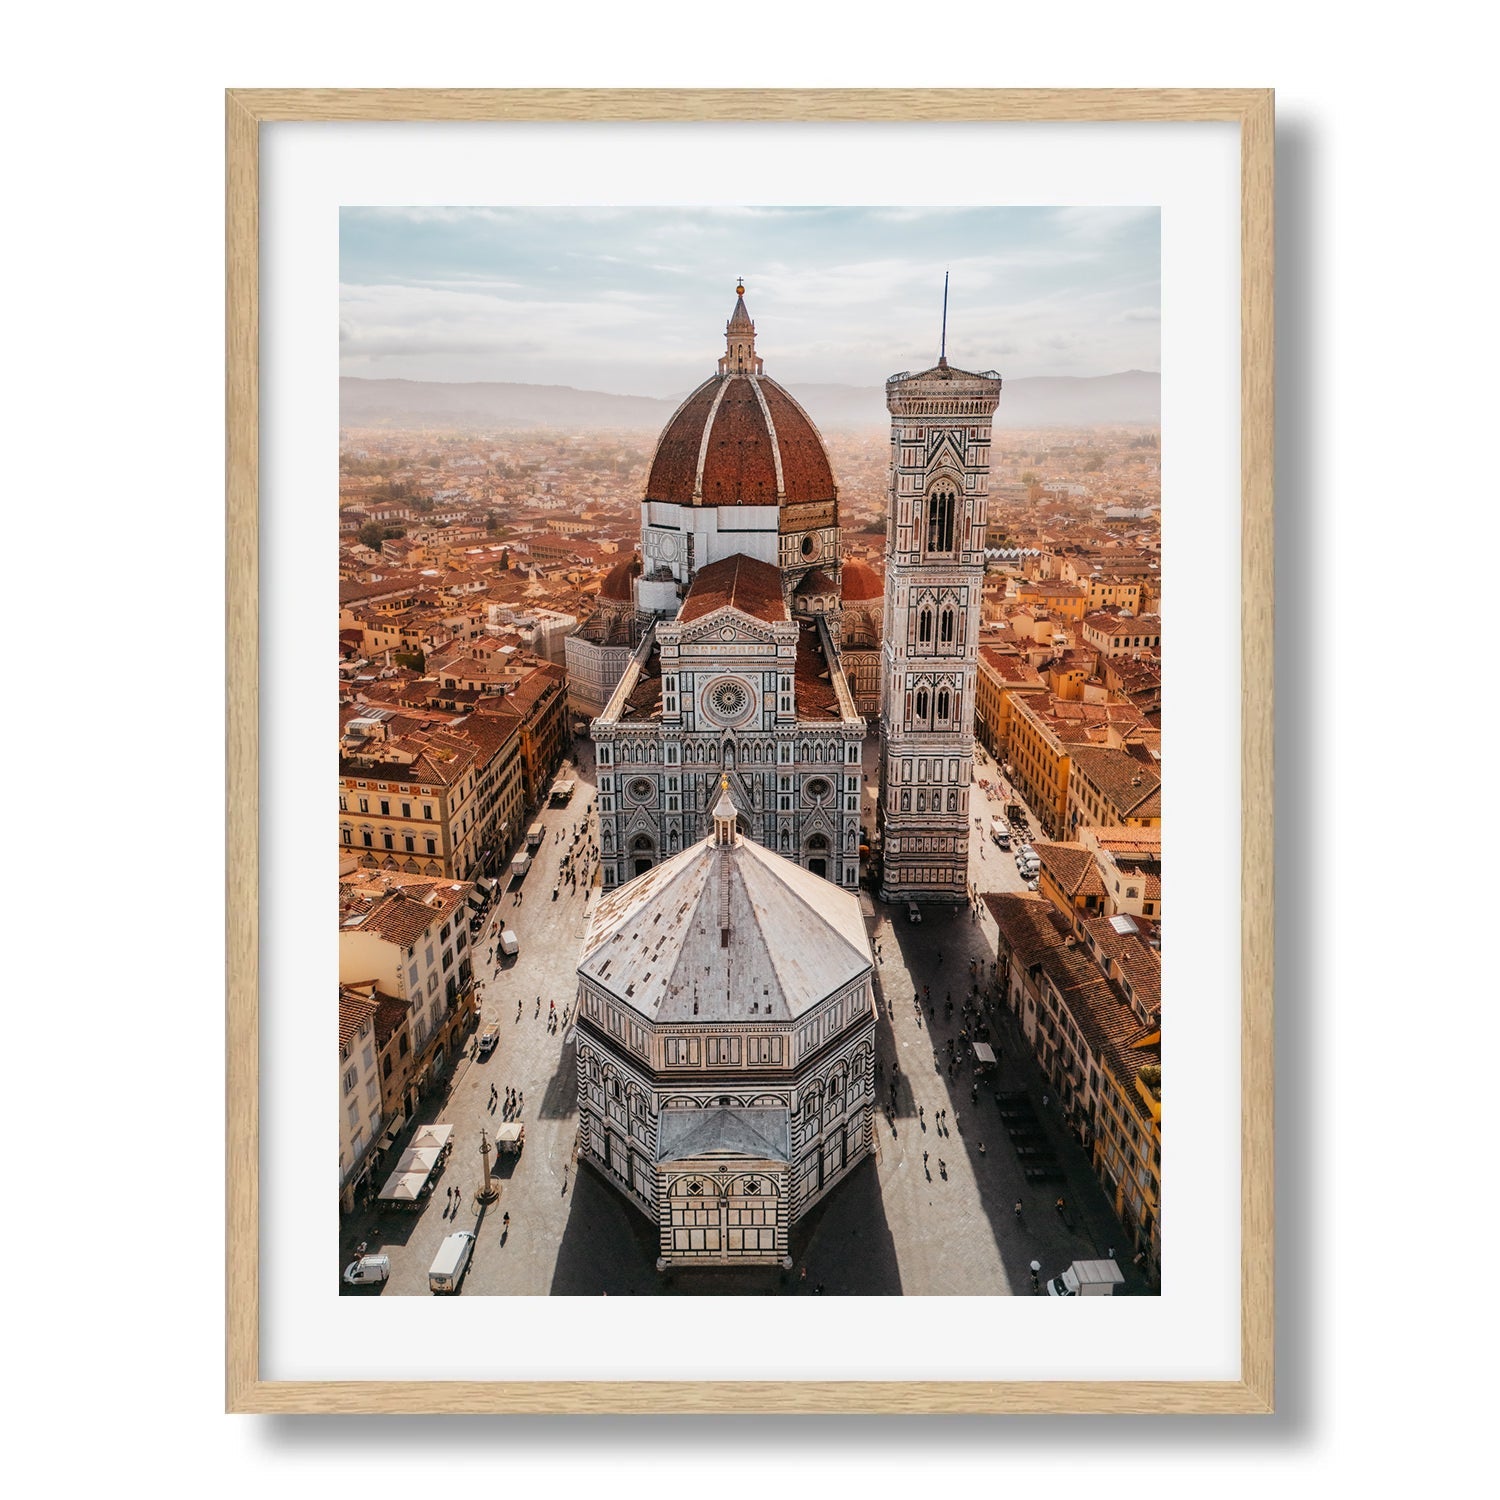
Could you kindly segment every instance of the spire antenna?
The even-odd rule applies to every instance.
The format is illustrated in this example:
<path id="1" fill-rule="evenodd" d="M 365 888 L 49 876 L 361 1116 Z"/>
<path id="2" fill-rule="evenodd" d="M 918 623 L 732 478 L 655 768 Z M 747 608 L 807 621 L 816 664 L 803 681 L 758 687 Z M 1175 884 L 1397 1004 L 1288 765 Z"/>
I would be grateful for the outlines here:
<path id="1" fill-rule="evenodd" d="M 946 357 L 946 326 L 948 303 L 948 292 L 949 272 L 945 271 L 943 302 L 939 368 L 946 368 L 947 364 Z"/>

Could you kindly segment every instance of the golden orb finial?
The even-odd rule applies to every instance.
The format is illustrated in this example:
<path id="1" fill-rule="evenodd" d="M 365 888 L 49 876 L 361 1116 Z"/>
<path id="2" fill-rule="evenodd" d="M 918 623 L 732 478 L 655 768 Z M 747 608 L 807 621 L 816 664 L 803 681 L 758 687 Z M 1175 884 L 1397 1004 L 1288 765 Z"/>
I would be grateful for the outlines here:
<path id="1" fill-rule="evenodd" d="M 745 290 L 745 286 L 742 278 L 737 278 L 736 290 L 737 296 L 743 296 Z"/>

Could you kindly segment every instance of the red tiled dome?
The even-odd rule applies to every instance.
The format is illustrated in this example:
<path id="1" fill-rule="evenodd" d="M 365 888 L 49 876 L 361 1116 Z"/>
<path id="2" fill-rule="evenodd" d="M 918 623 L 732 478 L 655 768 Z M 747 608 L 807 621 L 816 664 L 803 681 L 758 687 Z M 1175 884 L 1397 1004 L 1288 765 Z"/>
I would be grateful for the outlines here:
<path id="1" fill-rule="evenodd" d="M 832 472 L 821 438 L 809 417 L 786 391 L 767 376 L 734 373 L 712 377 L 689 396 L 662 431 L 646 485 L 645 498 L 687 505 L 775 504 L 833 500 L 836 494 Z"/>
<path id="2" fill-rule="evenodd" d="M 856 560 L 847 560 L 843 563 L 841 582 L 841 597 L 846 602 L 880 598 L 884 593 L 884 582 L 882 576 L 864 563 Z"/>
<path id="3" fill-rule="evenodd" d="M 631 582 L 641 571 L 640 559 L 634 557 L 616 565 L 608 572 L 601 585 L 599 593 L 601 599 L 619 602 L 629 602 L 632 597 Z"/>

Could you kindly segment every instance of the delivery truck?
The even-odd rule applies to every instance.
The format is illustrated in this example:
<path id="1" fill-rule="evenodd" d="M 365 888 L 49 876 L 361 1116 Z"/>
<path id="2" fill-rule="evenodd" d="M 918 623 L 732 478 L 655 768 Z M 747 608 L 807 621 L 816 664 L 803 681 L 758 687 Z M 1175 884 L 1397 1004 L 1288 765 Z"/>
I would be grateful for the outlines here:
<path id="1" fill-rule="evenodd" d="M 1116 1286 L 1123 1284 L 1124 1277 L 1118 1265 L 1111 1259 L 1095 1260 L 1076 1260 L 1059 1276 L 1048 1281 L 1048 1293 L 1052 1296 L 1112 1296 Z"/>

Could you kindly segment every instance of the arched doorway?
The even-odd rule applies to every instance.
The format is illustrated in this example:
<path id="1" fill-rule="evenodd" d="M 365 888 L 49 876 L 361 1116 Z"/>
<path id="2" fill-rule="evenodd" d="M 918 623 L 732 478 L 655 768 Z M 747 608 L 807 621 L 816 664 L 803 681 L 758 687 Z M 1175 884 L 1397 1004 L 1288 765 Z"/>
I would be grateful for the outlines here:
<path id="1" fill-rule="evenodd" d="M 807 840 L 808 860 L 807 868 L 810 872 L 822 878 L 827 878 L 827 856 L 829 847 L 827 838 L 821 834 L 814 834 Z"/>
<path id="2" fill-rule="evenodd" d="M 638 877 L 651 869 L 654 863 L 655 846 L 653 841 L 648 835 L 640 834 L 634 839 L 631 846 L 633 859 L 633 873 Z"/>

